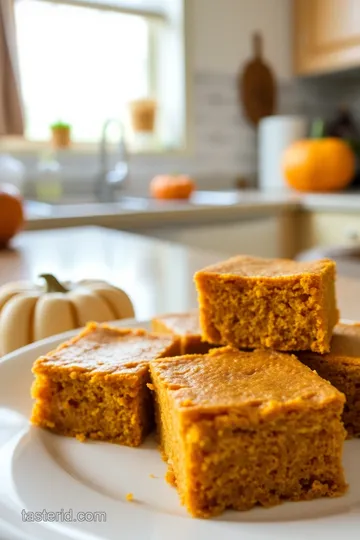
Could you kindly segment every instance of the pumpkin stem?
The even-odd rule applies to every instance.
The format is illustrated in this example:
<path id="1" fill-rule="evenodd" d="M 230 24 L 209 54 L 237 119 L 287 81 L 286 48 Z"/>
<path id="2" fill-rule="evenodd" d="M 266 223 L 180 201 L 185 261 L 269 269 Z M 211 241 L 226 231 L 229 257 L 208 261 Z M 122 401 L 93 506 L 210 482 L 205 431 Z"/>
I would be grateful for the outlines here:
<path id="1" fill-rule="evenodd" d="M 325 121 L 320 118 L 318 118 L 313 121 L 311 128 L 311 132 L 310 135 L 312 139 L 314 139 L 323 138 L 325 134 Z"/>
<path id="2" fill-rule="evenodd" d="M 46 292 L 48 293 L 55 292 L 64 293 L 68 292 L 68 289 L 66 289 L 52 274 L 42 274 L 38 277 L 45 279 L 46 288 Z"/>

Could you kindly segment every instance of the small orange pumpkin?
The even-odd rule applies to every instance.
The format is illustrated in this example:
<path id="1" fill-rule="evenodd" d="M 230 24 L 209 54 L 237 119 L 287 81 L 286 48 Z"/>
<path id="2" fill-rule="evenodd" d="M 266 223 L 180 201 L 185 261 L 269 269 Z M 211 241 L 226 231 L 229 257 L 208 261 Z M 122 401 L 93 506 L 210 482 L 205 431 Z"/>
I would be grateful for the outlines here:
<path id="1" fill-rule="evenodd" d="M 188 199 L 194 191 L 195 187 L 194 181 L 188 175 L 159 175 L 154 177 L 150 183 L 150 193 L 152 197 L 159 199 Z"/>
<path id="2" fill-rule="evenodd" d="M 286 180 L 290 186 L 300 191 L 321 192 L 329 192 L 343 189 L 350 183 L 354 176 L 355 170 L 355 156 L 349 145 L 340 139 L 334 138 L 325 138 L 321 139 L 315 139 L 301 140 L 293 143 L 284 153 L 282 162 L 283 170 Z"/>
<path id="3" fill-rule="evenodd" d="M 24 220 L 24 215 L 21 195 L 17 188 L 9 184 L 0 184 L 0 248 L 6 247 L 9 241 L 18 231 L 22 227 Z"/>

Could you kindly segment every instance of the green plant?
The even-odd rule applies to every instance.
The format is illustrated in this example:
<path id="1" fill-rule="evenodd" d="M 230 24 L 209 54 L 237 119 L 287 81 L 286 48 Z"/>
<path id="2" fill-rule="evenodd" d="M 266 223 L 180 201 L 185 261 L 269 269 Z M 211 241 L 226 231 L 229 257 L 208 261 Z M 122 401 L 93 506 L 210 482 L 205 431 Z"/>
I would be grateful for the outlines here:
<path id="1" fill-rule="evenodd" d="M 61 121 L 58 121 L 50 125 L 51 129 L 70 129 L 71 127 L 71 125 L 67 123 L 65 123 Z"/>

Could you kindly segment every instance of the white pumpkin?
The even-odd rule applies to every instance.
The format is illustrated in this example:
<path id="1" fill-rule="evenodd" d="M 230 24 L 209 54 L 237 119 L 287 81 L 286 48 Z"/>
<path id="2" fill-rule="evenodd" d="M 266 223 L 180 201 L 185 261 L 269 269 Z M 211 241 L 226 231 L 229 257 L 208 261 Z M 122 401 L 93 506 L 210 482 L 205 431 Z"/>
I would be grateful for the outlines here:
<path id="1" fill-rule="evenodd" d="M 0 287 L 0 355 L 6 354 L 16 349 L 33 342 L 66 331 L 82 327 L 89 321 L 101 322 L 134 317 L 134 309 L 131 301 L 124 291 L 103 281 L 84 280 L 77 283 L 62 285 L 51 274 L 43 274 L 44 286 L 23 282 L 13 282 Z"/>

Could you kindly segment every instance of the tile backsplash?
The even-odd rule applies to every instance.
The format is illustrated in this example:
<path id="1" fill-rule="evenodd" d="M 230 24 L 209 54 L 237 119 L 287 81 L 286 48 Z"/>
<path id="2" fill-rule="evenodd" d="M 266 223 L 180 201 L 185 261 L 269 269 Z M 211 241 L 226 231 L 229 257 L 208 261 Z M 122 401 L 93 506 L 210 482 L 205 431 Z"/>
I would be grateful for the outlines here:
<path id="1" fill-rule="evenodd" d="M 193 78 L 190 126 L 193 140 L 193 149 L 188 154 L 170 155 L 134 155 L 131 159 L 132 179 L 126 191 L 133 193 L 146 193 L 149 181 L 155 174 L 177 171 L 188 173 L 196 177 L 199 187 L 206 189 L 224 189 L 233 188 L 236 177 L 244 177 L 256 186 L 257 157 L 256 130 L 245 119 L 239 99 L 235 76 L 211 73 L 196 73 Z M 328 118 L 332 116 L 340 103 L 347 103 L 356 117 L 360 120 L 360 75 L 341 75 L 303 80 L 277 81 L 278 101 L 276 114 L 301 114 L 310 118 L 319 117 Z M 96 176 L 99 161 L 97 155 L 77 155 L 69 151 L 61 157 L 68 191 L 89 191 L 89 182 Z M 31 175 L 34 176 L 35 158 L 24 157 Z"/>
<path id="2" fill-rule="evenodd" d="M 207 169 L 235 175 L 243 175 L 252 179 L 256 184 L 257 157 L 256 130 L 246 121 L 238 95 L 235 77 L 203 73 L 195 75 L 194 88 L 194 128 L 196 148 L 195 158 L 201 172 Z M 346 104 L 360 125 L 360 72 L 350 72 L 306 79 L 294 79 L 286 81 L 277 81 L 277 102 L 276 115 L 304 115 L 310 120 L 317 118 L 330 119 L 334 116 L 339 105 Z"/>
<path id="3" fill-rule="evenodd" d="M 256 162 L 256 130 L 244 118 L 239 101 L 235 77 L 210 74 L 195 74 L 194 87 L 194 135 L 195 157 L 199 171 L 204 173 L 212 171 L 216 173 L 251 176 L 255 172 Z"/>

